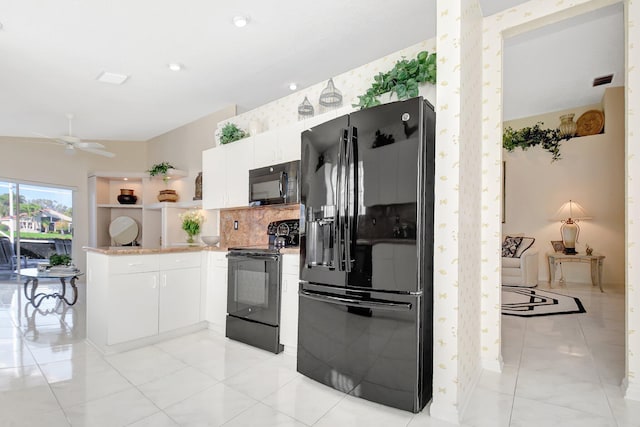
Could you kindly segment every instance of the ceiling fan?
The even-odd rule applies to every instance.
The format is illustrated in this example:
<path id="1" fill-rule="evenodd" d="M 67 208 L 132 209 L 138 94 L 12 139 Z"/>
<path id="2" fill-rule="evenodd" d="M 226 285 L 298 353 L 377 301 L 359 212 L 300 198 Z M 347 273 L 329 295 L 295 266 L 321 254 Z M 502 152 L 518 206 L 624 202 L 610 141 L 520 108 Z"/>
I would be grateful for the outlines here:
<path id="1" fill-rule="evenodd" d="M 37 134 L 39 135 L 51 140 L 51 141 L 64 146 L 67 154 L 75 154 L 75 150 L 78 149 L 106 157 L 112 158 L 116 155 L 111 152 L 104 150 L 105 146 L 103 144 L 96 142 L 86 142 L 75 136 L 73 136 L 72 127 L 72 123 L 74 115 L 68 112 L 67 116 L 69 123 L 69 129 L 68 134 L 58 138 L 53 138 L 45 135 Z"/>

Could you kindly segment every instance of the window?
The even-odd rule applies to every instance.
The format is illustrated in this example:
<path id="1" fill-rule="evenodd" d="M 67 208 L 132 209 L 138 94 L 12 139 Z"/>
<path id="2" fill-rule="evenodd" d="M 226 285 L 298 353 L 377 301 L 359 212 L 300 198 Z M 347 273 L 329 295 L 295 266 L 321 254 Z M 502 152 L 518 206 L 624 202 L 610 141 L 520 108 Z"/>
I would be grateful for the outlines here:
<path id="1" fill-rule="evenodd" d="M 20 268 L 35 268 L 39 262 L 46 262 L 51 254 L 56 253 L 71 254 L 73 230 L 72 189 L 37 184 L 0 181 L 0 279 L 5 280 L 18 276 L 13 272 Z"/>

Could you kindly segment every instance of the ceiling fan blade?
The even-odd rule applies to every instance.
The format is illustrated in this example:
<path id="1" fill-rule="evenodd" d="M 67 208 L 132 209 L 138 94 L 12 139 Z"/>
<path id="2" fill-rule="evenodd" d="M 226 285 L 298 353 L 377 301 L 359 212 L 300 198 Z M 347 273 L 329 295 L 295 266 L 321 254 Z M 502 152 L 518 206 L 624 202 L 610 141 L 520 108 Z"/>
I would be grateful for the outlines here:
<path id="1" fill-rule="evenodd" d="M 68 135 L 66 135 L 58 138 L 66 143 L 77 144 L 82 142 L 80 138 L 74 136 Z"/>
<path id="2" fill-rule="evenodd" d="M 51 140 L 56 139 L 50 136 L 46 135 L 36 132 L 30 132 L 34 135 L 38 136 L 42 138 L 50 139 Z"/>
<path id="3" fill-rule="evenodd" d="M 89 148 L 77 147 L 84 151 L 86 151 L 95 154 L 111 158 L 115 157 L 115 154 L 104 150 L 93 148 Z"/>
<path id="4" fill-rule="evenodd" d="M 99 149 L 103 149 L 106 147 L 102 144 L 97 142 L 86 142 L 82 141 L 84 142 L 79 142 L 74 144 L 76 147 L 81 148 L 90 148 Z"/>

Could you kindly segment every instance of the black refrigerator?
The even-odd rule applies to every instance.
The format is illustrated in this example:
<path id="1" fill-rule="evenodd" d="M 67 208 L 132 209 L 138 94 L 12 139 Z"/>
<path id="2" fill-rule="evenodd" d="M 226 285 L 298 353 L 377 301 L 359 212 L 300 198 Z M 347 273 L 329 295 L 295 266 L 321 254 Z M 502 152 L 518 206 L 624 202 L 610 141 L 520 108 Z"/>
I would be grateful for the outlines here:
<path id="1" fill-rule="evenodd" d="M 432 397 L 433 252 L 435 113 L 432 105 L 420 97 L 362 110 L 330 121 L 303 132 L 301 138 L 301 194 L 300 275 L 297 370 L 306 376 L 343 392 L 372 401 L 413 412 L 419 412 Z"/>

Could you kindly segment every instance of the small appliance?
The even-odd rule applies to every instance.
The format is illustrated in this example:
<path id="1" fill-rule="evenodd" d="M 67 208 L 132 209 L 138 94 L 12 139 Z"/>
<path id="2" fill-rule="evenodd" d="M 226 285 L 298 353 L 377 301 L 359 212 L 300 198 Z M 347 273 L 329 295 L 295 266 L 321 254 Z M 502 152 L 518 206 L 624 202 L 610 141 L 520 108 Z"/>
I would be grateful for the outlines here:
<path id="1" fill-rule="evenodd" d="M 249 202 L 250 206 L 263 205 L 288 204 L 299 202 L 298 177 L 300 165 L 300 160 L 249 170 Z"/>

